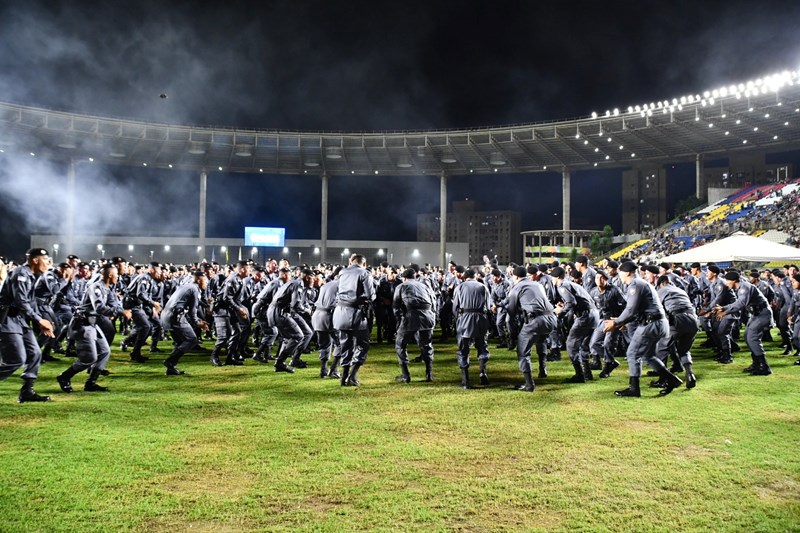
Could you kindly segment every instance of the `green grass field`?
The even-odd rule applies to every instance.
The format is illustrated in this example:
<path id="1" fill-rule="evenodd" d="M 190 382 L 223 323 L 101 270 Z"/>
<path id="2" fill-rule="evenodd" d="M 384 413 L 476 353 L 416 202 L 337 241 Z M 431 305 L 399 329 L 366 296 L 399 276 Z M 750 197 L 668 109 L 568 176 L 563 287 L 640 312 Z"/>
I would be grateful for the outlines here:
<path id="1" fill-rule="evenodd" d="M 550 364 L 550 378 L 538 381 L 535 394 L 511 390 L 521 379 L 513 353 L 495 348 L 490 365 L 490 387 L 461 390 L 454 345 L 436 345 L 435 383 L 424 383 L 422 364 L 412 365 L 412 385 L 394 383 L 398 370 L 392 346 L 374 344 L 360 376 L 361 388 L 341 388 L 335 380 L 319 380 L 315 354 L 304 356 L 312 365 L 292 375 L 276 374 L 269 365 L 213 368 L 203 356 L 189 354 L 180 365 L 189 375 L 166 378 L 159 356 L 144 365 L 130 364 L 126 354 L 114 351 L 109 368 L 114 374 L 101 380 L 110 393 L 83 393 L 83 375 L 74 378 L 75 394 L 61 394 L 54 378 L 69 362 L 47 363 L 42 368 L 36 391 L 53 396 L 51 403 L 16 405 L 20 374 L 0 384 L 0 531 L 231 531 L 254 530 L 322 531 L 800 531 L 800 368 L 770 345 L 771 377 L 751 377 L 740 372 L 750 359 L 740 352 L 733 365 L 719 366 L 704 350 L 695 351 L 698 388 L 661 397 L 643 381 L 643 398 L 615 398 L 612 391 L 627 386 L 627 372 L 623 364 L 610 379 L 579 385 L 561 383 L 573 372 L 568 360 Z"/>

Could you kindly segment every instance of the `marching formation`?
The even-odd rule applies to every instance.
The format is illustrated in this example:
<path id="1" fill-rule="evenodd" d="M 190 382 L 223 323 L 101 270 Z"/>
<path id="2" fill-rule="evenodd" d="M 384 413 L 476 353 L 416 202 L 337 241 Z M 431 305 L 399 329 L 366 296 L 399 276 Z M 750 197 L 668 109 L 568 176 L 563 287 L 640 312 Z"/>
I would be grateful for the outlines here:
<path id="1" fill-rule="evenodd" d="M 105 374 L 114 337 L 121 333 L 120 347 L 134 363 L 145 364 L 150 360 L 142 352 L 159 353 L 161 340 L 171 340 L 172 348 L 163 363 L 167 377 L 185 374 L 178 366 L 184 353 L 203 350 L 199 339 L 215 340 L 208 359 L 213 366 L 244 365 L 246 360 L 273 365 L 276 372 L 292 373 L 309 365 L 302 357 L 317 348 L 320 378 L 334 378 L 343 387 L 359 387 L 359 373 L 367 360 L 373 330 L 379 342 L 394 342 L 400 371 L 397 382 L 411 383 L 409 345 L 416 344 L 420 353 L 413 361 L 424 363 L 424 381 L 433 381 L 433 331 L 438 324 L 443 342 L 454 340 L 463 389 L 472 388 L 470 351 L 474 348 L 479 362 L 479 384 L 489 386 L 490 335 L 498 340 L 497 348 L 515 351 L 524 382 L 516 388 L 529 393 L 535 391 L 533 350 L 538 363 L 537 380 L 548 379 L 547 362 L 559 360 L 564 349 L 576 373 L 565 382 L 579 384 L 611 376 L 624 356 L 628 364 L 629 386 L 614 393 L 622 397 L 639 397 L 643 362 L 656 379 L 649 384 L 665 396 L 684 383 L 689 390 L 698 384 L 690 350 L 701 327 L 720 364 L 732 364 L 742 332 L 753 363 L 744 370 L 757 377 L 771 374 L 763 344 L 777 323 L 785 355 L 800 355 L 800 275 L 796 266 L 742 273 L 734 269 L 722 270 L 716 265 L 640 265 L 630 261 L 603 260 L 595 266 L 583 255 L 574 262 L 522 266 L 511 264 L 503 271 L 490 262 L 476 269 L 450 263 L 446 269 L 424 265 L 367 267 L 365 257 L 353 253 L 347 265 L 290 266 L 287 260 L 269 260 L 263 267 L 246 260 L 227 266 L 204 262 L 186 266 L 130 265 L 122 257 L 85 263 L 74 255 L 54 266 L 46 249 L 32 248 L 21 265 L 0 261 L 0 381 L 23 368 L 19 403 L 50 400 L 33 389 L 42 361 L 61 361 L 52 354 L 65 354 L 75 360 L 55 378 L 62 392 L 73 393 L 72 380 L 81 372 L 88 374 L 82 390 L 97 393 L 109 390 L 98 382 Z"/>

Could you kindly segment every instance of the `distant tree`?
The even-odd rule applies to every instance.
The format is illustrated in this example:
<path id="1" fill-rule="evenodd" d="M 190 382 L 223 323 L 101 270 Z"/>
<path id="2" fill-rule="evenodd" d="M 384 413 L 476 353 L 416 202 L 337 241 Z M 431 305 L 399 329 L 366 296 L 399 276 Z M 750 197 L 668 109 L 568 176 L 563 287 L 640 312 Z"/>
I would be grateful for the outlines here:
<path id="1" fill-rule="evenodd" d="M 603 229 L 602 233 L 592 235 L 590 242 L 590 248 L 592 256 L 596 258 L 601 257 L 607 252 L 612 249 L 613 245 L 612 239 L 614 235 L 613 229 L 610 225 L 606 225 Z"/>
<path id="2" fill-rule="evenodd" d="M 705 203 L 705 200 L 698 198 L 694 195 L 690 195 L 690 196 L 684 199 L 677 202 L 675 206 L 675 209 L 673 218 L 677 218 L 699 207 Z"/>

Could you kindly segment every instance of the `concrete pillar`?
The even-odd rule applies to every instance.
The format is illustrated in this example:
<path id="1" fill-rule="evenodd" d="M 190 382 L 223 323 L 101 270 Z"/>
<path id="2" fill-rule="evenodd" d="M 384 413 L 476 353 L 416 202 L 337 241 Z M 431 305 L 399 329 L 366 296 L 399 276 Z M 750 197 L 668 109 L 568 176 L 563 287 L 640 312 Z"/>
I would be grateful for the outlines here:
<path id="1" fill-rule="evenodd" d="M 207 200 L 207 174 L 205 170 L 200 172 L 199 191 L 199 243 L 200 249 L 198 253 L 199 259 L 202 260 L 206 255 L 206 222 Z"/>
<path id="2" fill-rule="evenodd" d="M 328 191 L 329 179 L 327 175 L 323 174 L 321 177 L 321 215 L 320 262 L 326 262 L 327 260 L 328 223 L 328 208 L 329 202 Z"/>
<path id="3" fill-rule="evenodd" d="M 75 200 L 76 176 L 75 161 L 70 159 L 67 171 L 67 202 L 66 225 L 66 240 L 64 253 L 64 257 L 70 254 L 75 254 L 74 243 Z"/>
<path id="4" fill-rule="evenodd" d="M 570 172 L 566 167 L 562 172 L 562 230 L 564 231 L 565 239 L 566 241 L 567 233 L 570 229 L 570 195 L 571 197 L 570 186 L 571 176 Z"/>
<path id="5" fill-rule="evenodd" d="M 440 259 L 440 264 L 444 270 L 446 267 L 447 263 L 446 254 L 446 244 L 447 236 L 446 232 L 447 226 L 447 175 L 443 172 L 440 177 Z"/>
<path id="6" fill-rule="evenodd" d="M 703 154 L 697 154 L 696 159 L 696 196 L 699 200 L 707 197 L 707 185 L 705 181 L 704 175 L 703 158 Z"/>

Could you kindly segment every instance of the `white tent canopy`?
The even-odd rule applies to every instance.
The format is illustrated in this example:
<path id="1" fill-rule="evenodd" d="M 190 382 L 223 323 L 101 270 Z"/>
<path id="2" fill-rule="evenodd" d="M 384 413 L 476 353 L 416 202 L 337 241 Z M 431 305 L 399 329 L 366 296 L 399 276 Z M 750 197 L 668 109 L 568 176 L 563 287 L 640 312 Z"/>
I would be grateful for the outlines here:
<path id="1" fill-rule="evenodd" d="M 791 260 L 800 260 L 800 249 L 789 246 L 750 236 L 740 231 L 726 238 L 714 241 L 708 244 L 665 257 L 661 260 L 667 262 L 688 264 L 694 262 L 704 263 L 711 262 L 731 262 L 735 261 L 748 262 L 765 262 Z"/>

